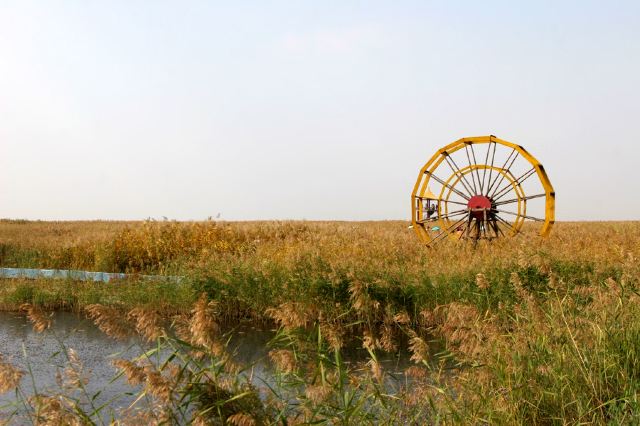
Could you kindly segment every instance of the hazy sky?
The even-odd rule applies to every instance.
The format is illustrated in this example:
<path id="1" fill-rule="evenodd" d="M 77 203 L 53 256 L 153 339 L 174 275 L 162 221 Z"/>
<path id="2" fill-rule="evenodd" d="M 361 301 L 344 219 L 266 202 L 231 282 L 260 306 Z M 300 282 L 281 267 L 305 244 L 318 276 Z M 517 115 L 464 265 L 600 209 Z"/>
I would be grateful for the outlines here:
<path id="1" fill-rule="evenodd" d="M 138 219 L 149 218 L 201 219 L 221 213 L 222 219 L 409 219 L 410 194 L 421 165 L 441 146 L 465 136 L 493 134 L 524 146 L 544 164 L 557 193 L 557 219 L 640 219 L 640 1 L 630 1 L 254 1 L 0 1 L 0 217 L 39 219 Z"/>

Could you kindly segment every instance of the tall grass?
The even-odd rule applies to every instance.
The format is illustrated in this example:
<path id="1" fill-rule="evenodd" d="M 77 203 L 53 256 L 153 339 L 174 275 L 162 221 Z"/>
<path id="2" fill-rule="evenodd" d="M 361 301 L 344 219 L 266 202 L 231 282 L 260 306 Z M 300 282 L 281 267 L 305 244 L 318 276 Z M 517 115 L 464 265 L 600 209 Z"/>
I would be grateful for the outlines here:
<path id="1" fill-rule="evenodd" d="M 58 290 L 42 301 L 43 285 L 4 280 L 0 298 L 7 308 L 26 302 L 34 306 L 60 307 L 56 301 L 67 300 L 77 309 L 100 310 L 127 313 L 134 331 L 140 316 L 184 314 L 174 325 L 184 334 L 161 333 L 158 344 L 175 352 L 188 382 L 166 384 L 165 394 L 153 395 L 171 412 L 144 412 L 156 421 L 242 424 L 305 423 L 495 423 L 500 424 L 611 423 L 640 423 L 640 294 L 640 223 L 560 223 L 547 241 L 526 230 L 521 236 L 476 247 L 450 242 L 433 249 L 423 248 L 404 222 L 317 222 L 195 223 L 150 222 L 143 224 L 114 224 L 112 233 L 86 232 L 95 238 L 76 239 L 89 224 L 78 224 L 74 232 L 55 237 L 52 223 L 47 237 L 32 236 L 21 242 L 4 239 L 2 265 L 49 266 L 64 258 L 58 267 L 95 267 L 97 257 L 114 271 L 171 273 L 186 276 L 181 289 L 138 281 L 100 287 L 60 282 Z M 240 318 L 267 321 L 280 328 L 270 357 L 281 373 L 279 389 L 254 389 L 235 374 L 242 369 L 225 353 L 223 336 L 216 335 L 219 324 Z M 406 344 L 416 365 L 407 372 L 411 383 L 391 393 L 384 385 L 385 373 L 377 359 L 379 351 L 395 351 Z M 150 369 L 134 360 L 118 366 L 134 383 L 161 382 L 169 372 Z M 347 368 L 340 355 L 345 341 L 355 339 L 371 353 L 368 364 Z M 45 224 L 3 223 L 0 230 L 36 226 Z M 57 255 L 59 248 L 80 254 L 67 257 Z M 447 348 L 434 359 L 433 348 Z M 152 286 L 157 285 L 155 296 L 148 295 Z"/>

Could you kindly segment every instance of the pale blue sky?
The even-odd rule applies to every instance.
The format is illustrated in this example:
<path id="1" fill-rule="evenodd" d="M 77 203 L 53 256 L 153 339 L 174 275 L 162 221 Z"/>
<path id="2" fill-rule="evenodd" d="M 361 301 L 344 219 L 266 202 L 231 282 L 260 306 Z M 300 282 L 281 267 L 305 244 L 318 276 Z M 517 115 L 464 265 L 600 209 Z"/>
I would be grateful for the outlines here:
<path id="1" fill-rule="evenodd" d="M 0 217 L 40 219 L 138 219 L 149 218 L 203 219 L 221 213 L 223 219 L 410 219 L 409 197 L 419 169 L 437 148 L 461 137 L 492 134 L 523 145 L 543 162 L 557 191 L 557 219 L 640 219 L 640 76 L 640 1 L 396 1 L 390 2 L 306 1 L 0 1 Z"/>

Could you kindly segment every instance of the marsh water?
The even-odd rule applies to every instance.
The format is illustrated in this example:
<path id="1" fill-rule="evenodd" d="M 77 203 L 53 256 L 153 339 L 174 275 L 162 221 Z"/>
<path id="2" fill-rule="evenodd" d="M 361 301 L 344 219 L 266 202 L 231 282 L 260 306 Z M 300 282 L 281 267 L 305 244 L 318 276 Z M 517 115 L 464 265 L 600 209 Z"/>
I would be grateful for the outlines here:
<path id="1" fill-rule="evenodd" d="M 148 346 L 135 339 L 123 342 L 110 338 L 100 331 L 90 320 L 69 312 L 58 312 L 53 315 L 52 329 L 37 334 L 23 314 L 0 312 L 0 353 L 3 359 L 27 372 L 21 384 L 26 395 L 58 393 L 60 389 L 56 376 L 64 371 L 68 363 L 63 348 L 72 349 L 76 352 L 89 379 L 86 388 L 87 394 L 93 398 L 96 406 L 108 403 L 112 409 L 124 408 L 133 402 L 135 389 L 128 385 L 123 378 L 114 379 L 117 373 L 111 362 L 117 358 L 131 359 L 141 354 Z M 251 377 L 256 381 L 270 381 L 275 372 L 268 359 L 269 343 L 276 331 L 247 325 L 234 328 L 229 347 L 236 361 L 247 366 L 252 366 Z M 395 354 L 380 355 L 379 361 L 392 380 L 403 380 L 403 371 L 410 363 L 407 352 Z M 355 364 L 367 359 L 367 352 L 356 345 L 352 345 L 343 351 L 344 363 Z M 0 412 L 9 408 L 19 399 L 15 392 L 0 395 Z"/>

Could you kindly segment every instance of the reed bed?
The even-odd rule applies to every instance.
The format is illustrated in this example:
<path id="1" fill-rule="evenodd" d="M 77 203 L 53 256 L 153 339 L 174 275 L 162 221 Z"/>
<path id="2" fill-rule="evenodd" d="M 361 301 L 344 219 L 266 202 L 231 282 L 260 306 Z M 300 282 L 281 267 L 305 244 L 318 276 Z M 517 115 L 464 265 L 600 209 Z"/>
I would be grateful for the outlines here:
<path id="1" fill-rule="evenodd" d="M 4 222 L 0 224 L 1 266 L 90 268 L 105 267 L 111 272 L 162 273 L 185 276 L 182 287 L 139 281 L 103 285 L 58 282 L 56 291 L 46 290 L 44 283 L 3 280 L 0 300 L 6 309 L 22 306 L 34 319 L 42 308 L 70 308 L 88 313 L 107 334 L 128 329 L 174 352 L 175 365 L 149 365 L 143 352 L 138 360 L 120 360 L 116 367 L 152 404 L 133 413 L 117 413 L 113 421 L 125 425 L 129 416 L 142 416 L 150 423 L 236 424 L 367 423 L 373 424 L 478 423 L 517 424 L 596 423 L 640 423 L 640 223 L 559 223 L 549 239 L 541 240 L 528 230 L 518 237 L 475 247 L 451 241 L 429 250 L 420 245 L 405 222 L 392 222 L 326 222 L 180 223 L 172 222 L 63 224 L 68 231 L 56 236 L 57 224 Z M 238 374 L 248 366 L 237 365 L 227 353 L 219 325 L 239 318 L 272 323 L 279 330 L 269 357 L 280 372 L 278 389 L 256 389 Z M 375 354 L 397 351 L 405 344 L 416 365 L 407 371 L 408 384 L 390 393 L 384 386 L 385 373 Z M 99 416 L 80 399 L 65 403 L 56 395 L 57 407 L 80 424 L 95 422 Z M 346 341 L 355 340 L 371 353 L 364 365 L 346 367 L 340 357 Z M 0 359 L 0 371 L 11 385 L 24 374 Z M 53 402 L 30 400 L 27 417 L 39 421 L 39 404 Z M 170 332 L 161 328 L 159 318 L 174 318 Z M 16 228 L 22 228 L 26 239 L 1 235 L 20 235 Z M 44 235 L 28 231 L 36 226 Z"/>

